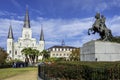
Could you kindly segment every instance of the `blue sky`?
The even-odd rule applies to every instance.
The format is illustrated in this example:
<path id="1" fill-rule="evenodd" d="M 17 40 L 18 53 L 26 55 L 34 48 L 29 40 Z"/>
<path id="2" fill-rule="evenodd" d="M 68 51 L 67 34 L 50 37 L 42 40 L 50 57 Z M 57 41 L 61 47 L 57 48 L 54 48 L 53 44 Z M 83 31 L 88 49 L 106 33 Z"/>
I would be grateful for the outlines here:
<path id="1" fill-rule="evenodd" d="M 120 26 L 120 0 L 0 0 L 0 47 L 2 47 L 6 49 L 6 42 L 8 31 L 8 29 L 11 21 L 12 24 L 13 32 L 14 33 L 15 41 L 17 41 L 18 37 L 21 37 L 21 35 L 23 24 L 26 7 L 27 6 L 28 6 L 30 19 L 31 21 L 31 26 L 33 33 L 33 37 L 39 40 L 39 39 L 41 24 L 43 25 L 44 32 L 46 44 L 46 48 L 47 48 L 54 45 L 61 45 L 62 38 L 63 40 L 64 38 L 66 45 L 80 47 L 86 42 L 99 38 L 99 36 L 98 34 L 89 36 L 87 34 L 87 29 L 91 27 L 95 20 L 94 17 L 96 13 L 96 12 L 100 12 L 102 14 L 106 16 L 106 24 L 108 28 L 112 29 L 112 32 L 114 36 L 120 36 L 119 30 Z"/>

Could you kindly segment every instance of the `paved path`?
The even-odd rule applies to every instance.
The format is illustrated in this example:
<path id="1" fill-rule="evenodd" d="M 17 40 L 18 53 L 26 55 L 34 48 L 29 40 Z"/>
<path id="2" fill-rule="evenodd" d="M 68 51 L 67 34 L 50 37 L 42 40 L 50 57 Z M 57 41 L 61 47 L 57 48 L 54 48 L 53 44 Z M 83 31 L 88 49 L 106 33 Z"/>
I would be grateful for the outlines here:
<path id="1" fill-rule="evenodd" d="M 14 76 L 3 80 L 38 80 L 37 72 L 35 71 L 28 71 L 30 72 L 25 72 L 25 73 Z M 38 79 L 41 80 L 43 79 Z"/>

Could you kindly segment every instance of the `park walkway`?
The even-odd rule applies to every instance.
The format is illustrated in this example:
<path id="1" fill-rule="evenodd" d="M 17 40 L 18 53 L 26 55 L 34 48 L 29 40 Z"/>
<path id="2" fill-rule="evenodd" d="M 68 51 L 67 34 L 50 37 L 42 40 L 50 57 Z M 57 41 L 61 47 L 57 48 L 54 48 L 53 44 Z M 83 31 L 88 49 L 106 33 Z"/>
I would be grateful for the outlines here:
<path id="1" fill-rule="evenodd" d="M 14 76 L 9 78 L 3 80 L 38 80 L 38 77 L 37 75 L 38 75 L 36 71 L 28 71 L 30 72 L 25 72 L 25 73 Z M 39 80 L 43 80 L 41 79 L 39 79 Z"/>

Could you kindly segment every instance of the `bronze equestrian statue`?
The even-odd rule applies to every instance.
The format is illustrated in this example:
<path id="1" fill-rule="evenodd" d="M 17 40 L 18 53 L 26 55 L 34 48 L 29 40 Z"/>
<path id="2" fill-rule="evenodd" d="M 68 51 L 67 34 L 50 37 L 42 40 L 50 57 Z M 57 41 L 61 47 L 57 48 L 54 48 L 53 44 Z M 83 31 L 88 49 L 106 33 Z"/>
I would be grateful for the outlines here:
<path id="1" fill-rule="evenodd" d="M 102 15 L 99 14 L 101 13 L 96 13 L 95 18 L 96 20 L 92 26 L 92 28 L 89 28 L 88 31 L 88 35 L 90 35 L 90 30 L 92 33 L 93 34 L 97 33 L 95 32 L 99 33 L 100 37 L 101 37 L 100 40 L 105 41 L 111 41 L 113 36 L 112 35 L 111 30 L 106 27 L 105 22 L 106 18 Z"/>

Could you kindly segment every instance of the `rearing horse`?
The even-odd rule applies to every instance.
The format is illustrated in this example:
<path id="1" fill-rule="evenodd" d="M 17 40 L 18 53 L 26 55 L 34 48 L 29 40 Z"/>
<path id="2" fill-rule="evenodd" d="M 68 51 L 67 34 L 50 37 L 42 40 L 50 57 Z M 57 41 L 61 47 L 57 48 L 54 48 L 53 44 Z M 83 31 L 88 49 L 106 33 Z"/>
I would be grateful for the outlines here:
<path id="1" fill-rule="evenodd" d="M 111 35 L 111 30 L 106 27 L 105 22 L 105 18 L 102 14 L 101 18 L 99 13 L 97 13 L 95 17 L 96 19 L 96 20 L 92 26 L 92 28 L 89 28 L 88 31 L 88 35 L 90 35 L 90 30 L 92 33 L 93 34 L 97 33 L 95 32 L 99 33 L 99 34 L 101 38 L 101 40 L 106 41 L 111 40 L 112 34 Z"/>

